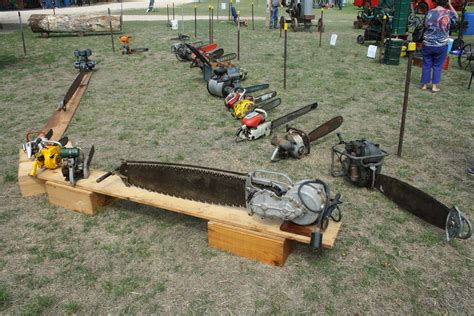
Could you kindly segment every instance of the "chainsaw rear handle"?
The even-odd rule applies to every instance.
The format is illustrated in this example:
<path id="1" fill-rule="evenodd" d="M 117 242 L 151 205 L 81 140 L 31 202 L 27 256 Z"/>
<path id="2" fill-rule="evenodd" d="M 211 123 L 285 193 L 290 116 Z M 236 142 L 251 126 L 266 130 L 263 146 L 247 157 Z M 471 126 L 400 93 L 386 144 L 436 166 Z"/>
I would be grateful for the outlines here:
<path id="1" fill-rule="evenodd" d="M 109 171 L 107 172 L 103 175 L 96 179 L 96 183 L 99 183 L 106 179 L 120 170 L 120 166 L 116 168 L 112 171 Z"/>
<path id="2" fill-rule="evenodd" d="M 345 143 L 340 132 L 337 132 L 336 134 L 340 142 L 338 143 L 341 144 L 345 144 Z"/>

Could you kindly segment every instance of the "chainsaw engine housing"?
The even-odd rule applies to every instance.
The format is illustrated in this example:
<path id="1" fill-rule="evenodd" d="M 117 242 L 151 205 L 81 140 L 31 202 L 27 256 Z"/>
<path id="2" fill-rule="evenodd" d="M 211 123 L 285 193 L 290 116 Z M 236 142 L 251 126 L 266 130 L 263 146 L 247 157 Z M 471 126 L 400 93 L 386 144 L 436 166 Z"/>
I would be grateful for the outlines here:
<path id="1" fill-rule="evenodd" d="M 359 187 L 367 187 L 374 188 L 375 176 L 381 172 L 384 157 L 389 154 L 381 149 L 380 149 L 379 145 L 364 139 L 347 142 L 342 141 L 333 147 L 332 152 L 331 174 L 334 176 L 345 176 L 350 182 Z M 338 160 L 341 164 L 341 170 L 339 173 L 334 170 L 334 158 L 335 154 L 338 158 Z M 337 147 L 342 144 L 344 144 L 344 151 L 339 147 Z"/>
<path id="2" fill-rule="evenodd" d="M 213 95 L 221 97 L 225 97 L 231 93 L 235 89 L 240 87 L 241 76 L 240 71 L 240 67 L 233 67 L 229 68 L 219 68 L 214 70 L 214 74 L 209 80 L 207 86 L 208 92 Z"/>
<path id="3" fill-rule="evenodd" d="M 272 145 L 276 146 L 272 155 L 271 161 L 277 161 L 280 159 L 285 159 L 289 157 L 300 159 L 305 155 L 309 154 L 310 150 L 310 143 L 308 135 L 304 132 L 300 130 L 293 128 L 287 127 L 287 133 L 283 137 L 275 136 L 272 138 L 271 143 Z"/>
<path id="4" fill-rule="evenodd" d="M 250 215 L 256 214 L 263 218 L 277 218 L 292 221 L 299 225 L 307 225 L 315 223 L 323 213 L 325 205 L 328 201 L 324 186 L 312 180 L 302 180 L 295 183 L 285 174 L 277 173 L 266 171 L 257 171 L 247 175 L 246 186 L 246 191 L 247 209 Z"/>

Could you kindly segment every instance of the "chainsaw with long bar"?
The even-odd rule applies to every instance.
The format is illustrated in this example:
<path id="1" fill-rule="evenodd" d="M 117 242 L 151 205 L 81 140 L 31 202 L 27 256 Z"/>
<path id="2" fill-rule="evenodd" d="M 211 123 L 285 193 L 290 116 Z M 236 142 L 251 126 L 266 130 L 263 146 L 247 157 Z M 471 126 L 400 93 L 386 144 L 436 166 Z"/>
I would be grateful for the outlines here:
<path id="1" fill-rule="evenodd" d="M 317 108 L 318 104 L 319 103 L 315 102 L 299 109 L 272 121 L 267 121 L 267 112 L 257 109 L 244 117 L 242 120 L 242 124 L 239 128 L 236 133 L 237 141 L 244 140 L 254 140 L 264 136 L 267 136 L 271 134 L 272 130 L 293 120 Z"/>

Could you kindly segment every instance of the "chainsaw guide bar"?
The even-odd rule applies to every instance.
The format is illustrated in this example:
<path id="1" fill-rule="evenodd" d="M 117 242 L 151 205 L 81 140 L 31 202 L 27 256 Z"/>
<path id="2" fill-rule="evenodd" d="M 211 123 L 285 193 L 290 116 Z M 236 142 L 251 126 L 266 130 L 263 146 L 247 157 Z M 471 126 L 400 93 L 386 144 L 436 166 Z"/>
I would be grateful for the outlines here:
<path id="1" fill-rule="evenodd" d="M 127 186 L 134 186 L 148 190 L 180 198 L 215 204 L 240 207 L 246 207 L 245 190 L 245 186 L 246 174 L 223 170 L 190 165 L 157 162 L 135 161 L 122 161 L 121 165 L 115 173 L 118 175 Z"/>
<path id="2" fill-rule="evenodd" d="M 70 100 L 81 84 L 83 79 L 85 75 L 88 71 L 86 70 L 81 70 L 71 85 L 68 89 L 63 99 L 60 103 L 57 109 L 57 110 L 61 110 L 65 111 L 66 110 L 66 106 L 67 104 Z"/>

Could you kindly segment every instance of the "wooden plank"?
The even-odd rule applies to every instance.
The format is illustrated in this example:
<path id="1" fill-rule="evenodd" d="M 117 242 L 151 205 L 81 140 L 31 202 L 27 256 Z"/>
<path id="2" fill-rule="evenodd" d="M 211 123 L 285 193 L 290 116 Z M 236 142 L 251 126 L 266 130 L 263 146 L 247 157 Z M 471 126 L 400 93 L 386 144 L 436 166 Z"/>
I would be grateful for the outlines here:
<path id="1" fill-rule="evenodd" d="M 229 252 L 236 255 L 260 261 L 269 264 L 279 266 L 283 266 L 287 258 L 291 251 L 290 241 L 287 239 L 270 237 L 247 230 L 213 222 L 208 222 L 208 243 L 210 247 Z"/>
<path id="2" fill-rule="evenodd" d="M 80 85 L 77 90 L 66 105 L 66 111 L 55 111 L 46 124 L 41 130 L 46 133 L 49 129 L 53 129 L 54 134 L 51 139 L 56 141 L 60 139 L 63 135 L 67 128 L 75 112 L 79 105 L 81 99 L 87 88 L 92 72 L 87 72 L 84 77 Z"/>
<path id="3" fill-rule="evenodd" d="M 105 173 L 103 171 L 91 170 L 91 176 L 87 179 L 78 180 L 76 187 L 105 195 L 128 200 L 142 204 L 148 205 L 171 211 L 241 228 L 268 235 L 293 240 L 304 243 L 310 244 L 310 237 L 300 235 L 288 232 L 281 231 L 280 226 L 283 220 L 273 219 L 262 219 L 256 216 L 249 216 L 247 212 L 244 208 L 239 208 L 208 204 L 174 197 L 148 191 L 134 187 L 126 187 L 118 176 L 112 176 L 100 183 L 96 183 L 94 180 Z M 326 232 L 323 236 L 323 247 L 328 248 L 332 248 L 341 224 L 330 221 Z M 38 173 L 37 177 L 43 180 L 58 183 L 65 183 L 60 170 L 44 170 Z"/>
<path id="4" fill-rule="evenodd" d="M 221 223 L 232 225 L 257 232 L 260 232 L 278 237 L 286 238 L 306 243 L 309 243 L 310 238 L 290 233 L 280 231 L 281 220 L 271 219 L 262 219 L 256 216 L 249 216 L 247 212 L 244 208 L 238 208 L 209 204 L 178 198 L 144 190 L 136 187 L 126 187 L 118 176 L 112 176 L 100 183 L 96 183 L 95 179 L 103 174 L 103 172 L 92 170 L 89 179 L 84 179 L 80 180 L 76 183 L 76 187 L 106 195 L 128 200 L 142 204 L 148 205 L 171 211 L 177 212 L 196 217 Z M 37 177 L 46 181 L 52 181 L 58 183 L 65 183 L 60 170 L 43 170 L 38 173 Z"/>
<path id="5" fill-rule="evenodd" d="M 89 215 L 95 215 L 98 208 L 106 205 L 114 201 L 110 197 L 99 194 L 78 188 L 70 186 L 66 184 L 61 184 L 47 181 L 46 184 L 46 191 L 48 195 L 49 202 L 52 204 Z"/>

